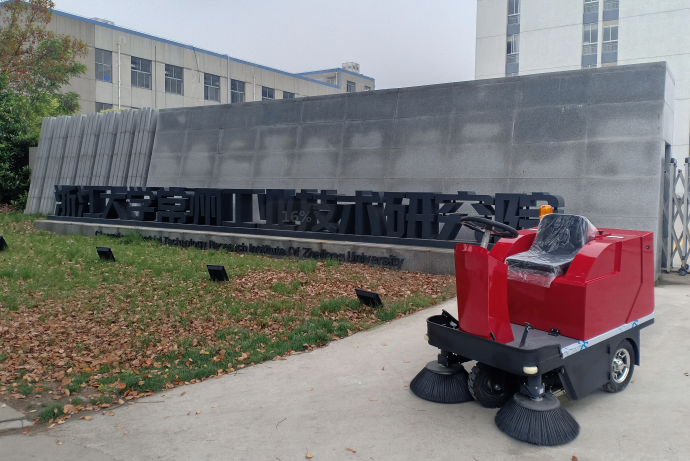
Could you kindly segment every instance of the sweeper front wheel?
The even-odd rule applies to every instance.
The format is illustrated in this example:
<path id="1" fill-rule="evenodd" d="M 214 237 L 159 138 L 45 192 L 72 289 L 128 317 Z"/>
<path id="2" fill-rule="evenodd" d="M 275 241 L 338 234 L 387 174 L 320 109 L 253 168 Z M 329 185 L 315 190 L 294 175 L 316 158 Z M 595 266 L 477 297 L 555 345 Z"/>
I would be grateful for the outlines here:
<path id="1" fill-rule="evenodd" d="M 487 408 L 497 408 L 502 406 L 513 397 L 519 388 L 519 383 L 516 376 L 499 369 L 478 362 L 470 372 L 468 380 L 468 386 L 470 393 L 478 403 Z"/>
<path id="2" fill-rule="evenodd" d="M 609 377 L 609 382 L 603 385 L 604 390 L 611 393 L 616 393 L 625 389 L 631 380 L 635 365 L 635 354 L 633 346 L 628 340 L 623 340 L 616 348 L 611 361 L 611 369 Z"/>

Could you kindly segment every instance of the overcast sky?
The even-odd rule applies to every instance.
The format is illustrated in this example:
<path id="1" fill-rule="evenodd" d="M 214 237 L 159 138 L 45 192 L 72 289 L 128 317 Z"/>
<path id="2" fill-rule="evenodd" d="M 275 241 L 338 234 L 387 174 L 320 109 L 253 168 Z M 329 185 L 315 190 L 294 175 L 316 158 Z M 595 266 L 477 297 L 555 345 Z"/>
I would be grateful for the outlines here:
<path id="1" fill-rule="evenodd" d="M 413 86 L 474 79 L 476 0 L 213 0 L 55 0 L 56 9 L 83 16 L 108 19 L 118 25 L 270 67 L 294 73 L 339 67 L 346 61 L 358 62 L 363 75 L 376 78 L 376 89 Z"/>

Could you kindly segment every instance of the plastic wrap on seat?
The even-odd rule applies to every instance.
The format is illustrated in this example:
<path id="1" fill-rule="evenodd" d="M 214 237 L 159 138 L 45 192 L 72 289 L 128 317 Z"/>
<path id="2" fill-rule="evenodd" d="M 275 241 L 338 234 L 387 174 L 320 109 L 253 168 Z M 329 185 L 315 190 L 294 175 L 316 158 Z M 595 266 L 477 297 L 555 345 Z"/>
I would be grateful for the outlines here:
<path id="1" fill-rule="evenodd" d="M 575 215 L 549 214 L 541 219 L 533 245 L 529 250 L 506 258 L 506 263 L 508 267 L 508 279 L 521 281 L 540 286 L 549 287 L 555 278 L 566 273 L 567 269 L 579 250 L 596 236 L 598 230 L 584 217 Z"/>

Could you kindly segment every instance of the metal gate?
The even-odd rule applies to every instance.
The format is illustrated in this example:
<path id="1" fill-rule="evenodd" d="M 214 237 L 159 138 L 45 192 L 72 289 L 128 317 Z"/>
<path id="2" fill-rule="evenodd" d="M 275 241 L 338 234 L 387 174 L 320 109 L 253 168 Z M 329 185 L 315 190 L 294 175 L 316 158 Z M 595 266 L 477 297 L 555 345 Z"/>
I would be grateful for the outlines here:
<path id="1" fill-rule="evenodd" d="M 680 260 L 679 275 L 685 275 L 690 269 L 688 262 L 688 254 L 690 230 L 689 225 L 690 193 L 690 159 L 686 157 L 683 167 L 678 167 L 675 158 L 671 160 L 668 171 L 669 176 L 668 187 L 668 202 L 665 219 L 668 225 L 665 253 L 666 273 L 670 272 L 674 267 L 674 259 L 678 256 Z"/>

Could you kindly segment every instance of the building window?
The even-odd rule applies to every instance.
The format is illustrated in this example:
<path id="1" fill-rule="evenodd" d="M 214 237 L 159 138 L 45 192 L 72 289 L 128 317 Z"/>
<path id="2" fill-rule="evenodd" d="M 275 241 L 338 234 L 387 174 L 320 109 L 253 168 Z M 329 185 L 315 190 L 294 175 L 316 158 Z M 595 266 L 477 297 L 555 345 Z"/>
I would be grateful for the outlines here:
<path id="1" fill-rule="evenodd" d="M 238 103 L 245 102 L 245 82 L 231 79 L 231 103 Z"/>
<path id="2" fill-rule="evenodd" d="M 614 10 L 618 10 L 619 8 L 619 0 L 605 0 L 604 5 L 604 9 L 605 11 Z"/>
<path id="3" fill-rule="evenodd" d="M 113 107 L 113 105 L 112 104 L 96 102 L 95 104 L 96 106 L 96 112 L 99 113 L 102 111 L 112 109 Z"/>
<path id="4" fill-rule="evenodd" d="M 603 28 L 603 53 L 612 52 L 618 52 L 618 25 L 613 26 L 607 26 Z"/>
<path id="5" fill-rule="evenodd" d="M 583 64 L 582 69 L 592 69 L 597 67 L 596 64 L 591 64 L 589 65 L 584 65 Z"/>
<path id="6" fill-rule="evenodd" d="M 183 68 L 177 66 L 166 64 L 165 67 L 165 92 L 174 94 L 183 95 Z"/>
<path id="7" fill-rule="evenodd" d="M 508 25 L 520 24 L 520 0 L 509 0 L 508 21 Z"/>
<path id="8" fill-rule="evenodd" d="M 271 100 L 275 99 L 275 90 L 272 88 L 262 86 L 262 100 Z"/>
<path id="9" fill-rule="evenodd" d="M 204 73 L 204 99 L 212 101 L 220 102 L 220 77 L 209 73 Z"/>
<path id="10" fill-rule="evenodd" d="M 519 34 L 514 34 L 516 35 L 511 35 L 507 37 L 507 64 L 515 63 L 519 63 Z"/>
<path id="11" fill-rule="evenodd" d="M 599 10 L 599 0 L 584 0 L 584 12 L 585 14 L 590 13 L 597 13 Z"/>
<path id="12" fill-rule="evenodd" d="M 131 56 L 131 86 L 140 88 L 151 89 L 151 61 L 144 59 Z"/>
<path id="13" fill-rule="evenodd" d="M 364 91 L 371 91 L 371 87 L 369 86 L 365 86 L 364 89 Z"/>
<path id="14" fill-rule="evenodd" d="M 598 23 L 584 25 L 583 44 L 583 55 L 588 55 L 597 54 L 598 34 Z"/>
<path id="15" fill-rule="evenodd" d="M 291 99 L 295 98 L 295 93 L 289 92 L 284 91 L 283 94 L 283 99 Z"/>
<path id="16" fill-rule="evenodd" d="M 356 86 L 355 82 L 349 81 L 347 81 L 346 90 L 348 93 L 352 93 L 356 92 Z"/>
<path id="17" fill-rule="evenodd" d="M 95 49 L 95 72 L 96 80 L 99 81 L 112 82 L 112 52 L 100 49 Z"/>

